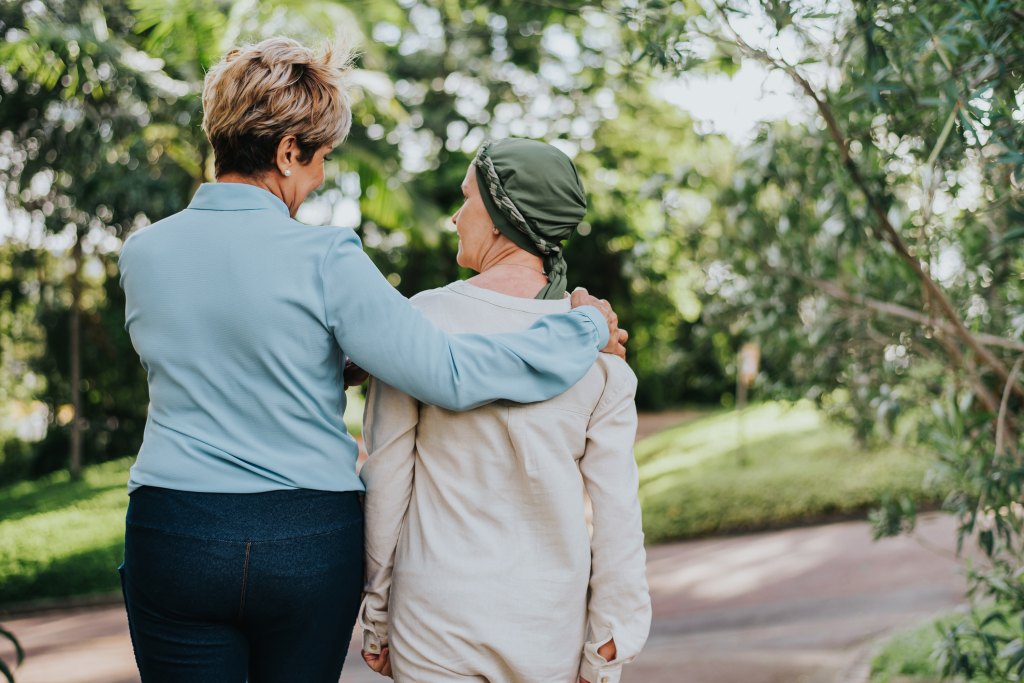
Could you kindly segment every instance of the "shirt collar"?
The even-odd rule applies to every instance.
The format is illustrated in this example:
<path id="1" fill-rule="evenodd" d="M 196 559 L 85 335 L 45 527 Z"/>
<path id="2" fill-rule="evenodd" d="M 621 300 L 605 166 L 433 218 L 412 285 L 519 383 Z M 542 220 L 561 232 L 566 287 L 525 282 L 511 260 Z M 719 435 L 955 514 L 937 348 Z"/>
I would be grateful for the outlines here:
<path id="1" fill-rule="evenodd" d="M 284 202 L 268 191 L 256 186 L 243 183 L 218 182 L 216 183 L 203 183 L 199 188 L 188 206 L 189 209 L 220 211 L 233 211 L 275 209 L 287 216 L 290 215 L 288 208 Z"/>

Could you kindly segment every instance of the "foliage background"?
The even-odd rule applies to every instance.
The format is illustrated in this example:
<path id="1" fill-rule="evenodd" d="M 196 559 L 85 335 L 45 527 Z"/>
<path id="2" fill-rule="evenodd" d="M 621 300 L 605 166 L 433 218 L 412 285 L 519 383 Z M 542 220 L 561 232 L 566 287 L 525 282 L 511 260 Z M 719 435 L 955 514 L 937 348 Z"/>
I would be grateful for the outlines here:
<path id="1" fill-rule="evenodd" d="M 928 450 L 965 542 L 978 542 L 988 559 L 970 571 L 977 612 L 943 631 L 943 672 L 1010 682 L 1024 677 L 1024 523 L 1020 414 L 1024 398 L 1024 12 L 1017 0 L 646 0 L 454 2 L 450 0 L 321 1 L 0 0 L 0 177 L 8 224 L 0 250 L 0 407 L 5 431 L 0 473 L 5 479 L 39 475 L 72 464 L 120 457 L 135 450 L 145 413 L 144 378 L 124 334 L 115 259 L 123 235 L 183 207 L 199 182 L 210 179 L 211 158 L 199 130 L 201 74 L 233 43 L 283 33 L 311 43 L 341 31 L 365 49 L 352 79 L 356 124 L 324 187 L 299 215 L 306 222 L 352 224 L 391 283 L 408 295 L 464 275 L 454 264 L 456 238 L 447 220 L 458 201 L 458 183 L 474 151 L 486 137 L 525 136 L 549 140 L 575 157 L 589 191 L 592 210 L 568 246 L 571 280 L 613 300 L 632 336 L 631 362 L 640 378 L 639 406 L 651 409 L 686 402 L 731 405 L 736 350 L 745 342 L 758 342 L 764 361 L 754 389 L 760 398 L 805 398 L 852 429 L 862 444 L 904 442 Z M 806 105 L 799 115 L 762 124 L 751 139 L 734 140 L 708 132 L 656 93 L 685 76 L 733 73 L 753 63 L 783 76 Z M 881 534 L 912 528 L 914 501 L 891 495 L 874 516 Z M 30 415 L 44 423 L 31 436 L 20 426 Z"/>
<path id="2" fill-rule="evenodd" d="M 0 471 L 8 478 L 38 475 L 64 467 L 75 431 L 81 433 L 84 463 L 133 453 L 141 437 L 146 405 L 143 373 L 122 330 L 123 299 L 117 284 L 116 253 L 125 234 L 182 208 L 199 183 L 211 179 L 211 154 L 199 128 L 201 75 L 232 43 L 284 33 L 312 45 L 330 39 L 362 46 L 353 84 L 355 127 L 322 187 L 299 216 L 310 223 L 348 223 L 358 229 L 371 256 L 400 291 L 408 295 L 466 276 L 453 262 L 458 240 L 448 220 L 460 201 L 459 182 L 478 145 L 487 137 L 528 136 L 553 141 L 575 157 L 591 197 L 587 221 L 567 247 L 572 285 L 583 285 L 613 301 L 633 336 L 631 361 L 641 380 L 640 407 L 721 401 L 732 387 L 725 370 L 730 339 L 714 336 L 701 324 L 702 273 L 691 259 L 708 200 L 731 177 L 732 145 L 720 136 L 697 134 L 688 115 L 650 93 L 650 69 L 631 63 L 616 14 L 529 3 L 354 2 L 177 2 L 138 0 L 98 3 L 72 0 L 0 4 L 0 140 L 0 176 L 12 225 L 1 248 L 11 257 L 0 271 L 4 377 L 0 404 L 40 402 L 47 423 L 43 440 L 29 444 L 8 435 Z"/>

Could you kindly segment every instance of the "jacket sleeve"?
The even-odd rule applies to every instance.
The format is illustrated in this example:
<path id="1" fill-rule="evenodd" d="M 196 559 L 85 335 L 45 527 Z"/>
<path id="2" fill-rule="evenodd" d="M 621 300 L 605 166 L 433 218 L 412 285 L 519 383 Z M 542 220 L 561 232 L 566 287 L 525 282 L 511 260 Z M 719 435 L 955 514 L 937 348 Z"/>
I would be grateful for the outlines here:
<path id="1" fill-rule="evenodd" d="M 358 237 L 350 230 L 340 228 L 321 264 L 325 320 L 345 355 L 375 377 L 421 401 L 452 410 L 467 410 L 500 398 L 525 403 L 540 401 L 560 394 L 583 377 L 609 339 L 605 319 L 595 307 L 583 306 L 568 313 L 545 316 L 524 332 L 492 335 L 449 334 L 434 326 L 398 292 L 386 280 L 362 250 Z"/>
<path id="2" fill-rule="evenodd" d="M 651 605 L 646 577 L 646 567 L 640 506 L 638 498 L 638 471 L 633 452 L 637 423 L 637 416 L 634 402 L 636 378 L 626 364 L 617 358 L 608 361 L 607 385 L 588 426 L 586 449 L 579 466 L 593 507 L 592 565 L 588 608 L 589 638 L 584 647 L 580 676 L 592 683 L 618 683 L 622 665 L 634 660 L 646 642 L 651 622 Z M 615 641 L 617 657 L 610 663 L 598 654 L 598 648 L 611 639 Z"/>
<path id="3" fill-rule="evenodd" d="M 359 473 L 366 487 L 364 506 L 365 552 L 366 575 L 363 598 L 359 613 L 359 622 L 363 635 L 363 651 L 378 654 L 389 639 L 388 612 L 392 574 L 397 546 L 412 494 L 416 449 L 415 444 L 418 419 L 418 404 L 415 399 L 373 378 L 370 384 L 364 416 L 363 434 L 369 457 Z"/>

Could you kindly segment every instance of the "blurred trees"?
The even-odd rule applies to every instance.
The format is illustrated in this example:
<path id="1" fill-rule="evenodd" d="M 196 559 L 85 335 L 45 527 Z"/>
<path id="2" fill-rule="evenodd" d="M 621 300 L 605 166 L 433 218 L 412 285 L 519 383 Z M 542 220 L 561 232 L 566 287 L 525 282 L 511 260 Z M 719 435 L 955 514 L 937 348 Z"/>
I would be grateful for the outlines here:
<path id="1" fill-rule="evenodd" d="M 808 104 L 809 122 L 767 124 L 738 160 L 734 180 L 720 195 L 702 247 L 709 299 L 703 322 L 761 342 L 767 374 L 762 387 L 780 396 L 809 395 L 832 414 L 853 425 L 863 440 L 909 437 L 938 455 L 937 475 L 948 479 L 954 492 L 946 506 L 961 519 L 960 540 L 976 539 L 987 560 L 968 571 L 976 614 L 944 633 L 944 673 L 979 680 L 1019 681 L 1024 677 L 1024 527 L 1021 410 L 1024 405 L 1024 241 L 1024 10 L 1013 0 L 930 2 L 908 0 L 709 2 L 690 12 L 674 12 L 677 5 L 648 1 L 623 18 L 632 29 L 638 56 L 674 73 L 697 69 L 709 63 L 755 61 L 785 75 Z M 880 533 L 895 533 L 913 526 L 913 508 L 904 501 L 890 500 L 875 516 Z"/>
<path id="2" fill-rule="evenodd" d="M 588 220 L 568 245 L 571 286 L 583 285 L 613 301 L 633 335 L 631 360 L 641 379 L 640 402 L 649 408 L 685 401 L 718 401 L 728 388 L 711 333 L 700 324 L 699 227 L 709 213 L 709 200 L 729 179 L 733 149 L 723 138 L 697 136 L 689 117 L 648 93 L 649 77 L 630 69 L 629 34 L 616 22 L 617 13 L 535 3 L 449 3 L 436 0 L 369 3 L 131 0 L 47 0 L 0 4 L 0 179 L 8 209 L 2 247 L 12 259 L 0 271 L 2 387 L 4 405 L 43 404 L 47 425 L 45 439 L 29 446 L 8 438 L 0 471 L 6 479 L 131 453 L 137 448 L 146 414 L 145 377 L 123 329 L 123 299 L 117 282 L 116 255 L 125 234 L 182 208 L 199 183 L 213 179 L 210 152 L 199 127 L 202 76 L 231 44 L 284 33 L 311 45 L 339 38 L 362 47 L 359 68 L 353 73 L 354 123 L 351 137 L 329 166 L 325 186 L 301 208 L 301 221 L 352 225 L 359 230 L 368 251 L 393 284 L 407 295 L 463 277 L 454 261 L 457 239 L 448 218 L 462 200 L 458 187 L 476 148 L 488 137 L 527 136 L 552 141 L 576 158 L 591 196 Z"/>
<path id="3" fill-rule="evenodd" d="M 199 128 L 201 75 L 232 43 L 283 33 L 312 44 L 342 29 L 364 49 L 353 82 L 355 125 L 322 190 L 302 208 L 301 220 L 356 226 L 371 257 L 406 295 L 464 276 L 453 262 L 457 239 L 447 218 L 460 202 L 459 183 L 478 145 L 487 137 L 524 136 L 550 140 L 575 157 L 591 197 L 588 218 L 567 246 L 571 280 L 613 300 L 632 336 L 630 360 L 641 379 L 638 399 L 644 407 L 721 399 L 729 392 L 733 353 L 746 340 L 762 347 L 761 392 L 780 397 L 808 396 L 867 441 L 905 437 L 932 448 L 957 493 L 948 502 L 990 559 L 971 574 L 977 595 L 993 599 L 975 618 L 946 634 L 947 672 L 1018 681 L 1024 673 L 1024 612 L 1021 432 L 1024 376 L 1024 11 L 1015 0 L 805 0 L 665 0 L 515 3 L 400 0 L 373 3 L 132 0 L 0 1 L 0 176 L 9 218 L 0 248 L 0 403 L 45 404 L 47 436 L 29 452 L 10 439 L 0 474 L 36 473 L 61 466 L 69 450 L 97 460 L 134 451 L 145 415 L 145 379 L 125 336 L 114 260 L 123 234 L 182 208 L 199 182 L 210 179 L 210 154 Z M 765 124 L 751 143 L 738 149 L 719 136 L 697 134 L 689 117 L 650 94 L 651 82 L 684 73 L 731 73 L 751 61 L 785 75 L 807 105 L 807 117 Z M 911 506 L 892 500 L 875 517 L 883 533 L 912 527 Z"/>
<path id="4" fill-rule="evenodd" d="M 0 46 L 0 62 L 3 66 L 3 105 L 0 109 L 0 138 L 5 160 L 0 176 L 9 206 L 16 210 L 16 218 L 40 233 L 30 242 L 39 256 L 39 277 L 26 280 L 22 293 L 34 297 L 38 322 L 45 331 L 46 352 L 32 360 L 52 424 L 65 423 L 65 429 L 52 431 L 41 449 L 45 452 L 55 440 L 67 443 L 73 476 L 80 472 L 87 426 L 91 426 L 88 450 L 104 450 L 100 442 L 118 427 L 116 415 L 104 415 L 96 425 L 86 425 L 85 403 L 111 402 L 110 396 L 99 396 L 98 372 L 83 372 L 83 347 L 99 350 L 113 345 L 101 320 L 109 302 L 103 291 L 110 254 L 117 249 L 118 238 L 149 215 L 163 215 L 180 204 L 188 178 L 164 160 L 161 150 L 145 140 L 144 131 L 168 112 L 162 103 L 185 94 L 185 84 L 171 80 L 123 38 L 130 33 L 131 15 L 126 5 L 70 2 L 43 7 L 41 3 L 0 4 L 0 23 L 7 39 Z M 47 260 L 38 247 L 46 240 L 67 245 L 59 259 Z M 136 400 L 131 406 L 138 412 L 142 405 Z"/>

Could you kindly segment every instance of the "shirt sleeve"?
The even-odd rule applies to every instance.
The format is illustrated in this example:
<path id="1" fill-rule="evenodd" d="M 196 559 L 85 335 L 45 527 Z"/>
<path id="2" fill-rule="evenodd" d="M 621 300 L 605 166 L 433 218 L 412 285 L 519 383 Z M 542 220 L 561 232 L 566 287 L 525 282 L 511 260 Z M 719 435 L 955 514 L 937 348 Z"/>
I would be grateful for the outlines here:
<path id="1" fill-rule="evenodd" d="M 567 313 L 545 316 L 524 332 L 491 335 L 449 334 L 434 326 L 388 283 L 363 251 L 357 235 L 351 230 L 339 230 L 321 266 L 325 319 L 345 355 L 375 377 L 421 401 L 452 410 L 467 410 L 500 398 L 525 403 L 546 400 L 561 393 L 582 378 L 608 340 L 608 328 L 598 309 L 585 305 Z"/>
<path id="2" fill-rule="evenodd" d="M 621 359 L 613 358 L 608 363 L 607 385 L 589 424 L 585 451 L 579 466 L 593 507 L 592 565 L 588 609 L 589 639 L 584 646 L 580 676 L 592 683 L 618 683 L 622 665 L 634 660 L 646 642 L 651 624 L 651 605 L 646 575 L 646 560 L 638 491 L 638 470 L 632 450 L 638 423 L 634 400 L 637 379 Z M 618 655 L 611 663 L 598 654 L 598 649 L 613 638 Z"/>
<path id="3" fill-rule="evenodd" d="M 391 582 L 397 546 L 411 497 L 414 479 L 415 445 L 418 416 L 417 400 L 373 378 L 370 383 L 364 415 L 363 434 L 369 457 L 359 473 L 366 487 L 364 506 L 365 551 L 365 579 L 363 600 L 359 612 L 359 622 L 363 635 L 363 651 L 378 654 L 389 639 L 388 614 Z"/>

